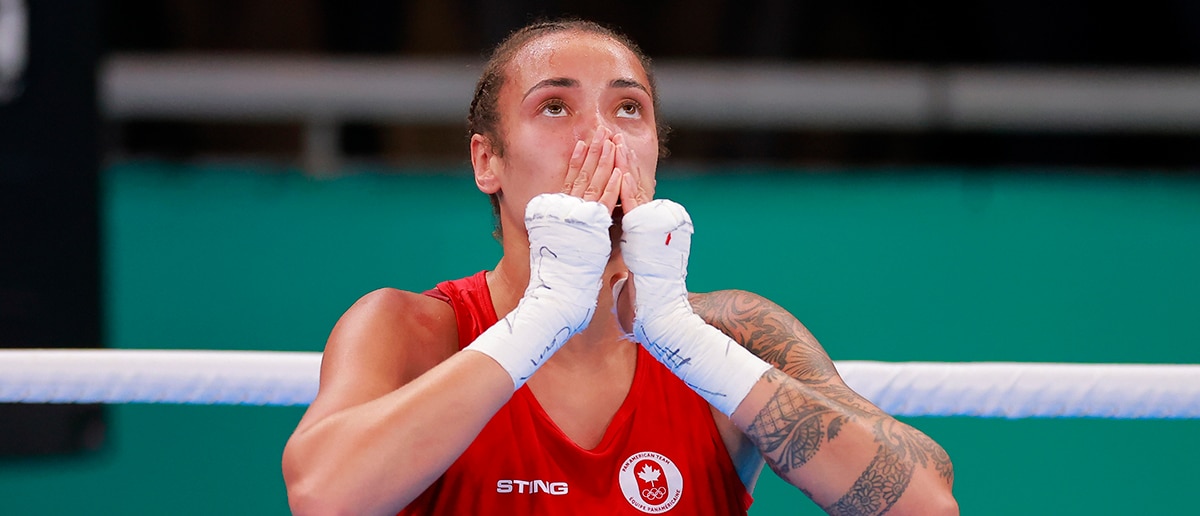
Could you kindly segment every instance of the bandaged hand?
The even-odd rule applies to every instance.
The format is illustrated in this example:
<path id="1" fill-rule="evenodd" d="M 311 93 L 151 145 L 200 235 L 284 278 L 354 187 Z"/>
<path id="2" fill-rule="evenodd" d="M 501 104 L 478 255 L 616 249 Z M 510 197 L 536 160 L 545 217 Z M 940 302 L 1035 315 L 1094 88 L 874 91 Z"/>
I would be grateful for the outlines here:
<path id="1" fill-rule="evenodd" d="M 634 282 L 634 338 L 696 392 L 724 414 L 730 416 L 770 366 L 694 313 L 688 299 L 686 279 L 693 223 L 683 206 L 668 200 L 658 198 L 624 214 L 621 250 Z"/>
<path id="2" fill-rule="evenodd" d="M 530 280 L 522 298 L 515 309 L 482 334 L 465 349 L 486 354 L 498 362 L 511 376 L 516 390 L 556 351 L 570 338 L 587 326 L 595 311 L 603 274 L 611 251 L 609 232 L 611 221 L 610 210 L 600 203 L 560 193 L 538 195 L 526 207 L 525 221 L 530 243 Z"/>

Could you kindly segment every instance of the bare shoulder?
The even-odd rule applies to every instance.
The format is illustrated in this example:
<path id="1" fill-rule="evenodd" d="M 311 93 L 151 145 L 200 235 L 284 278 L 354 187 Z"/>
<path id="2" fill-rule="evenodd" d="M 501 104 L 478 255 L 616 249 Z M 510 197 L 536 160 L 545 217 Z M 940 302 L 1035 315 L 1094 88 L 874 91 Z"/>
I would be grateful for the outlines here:
<path id="1" fill-rule="evenodd" d="M 341 316 L 331 332 L 323 353 L 318 394 L 305 416 L 305 420 L 319 420 L 323 415 L 372 400 L 397 389 L 457 352 L 457 331 L 453 310 L 447 303 L 422 294 L 383 287 L 362 296 Z"/>
<path id="2" fill-rule="evenodd" d="M 364 361 L 372 367 L 394 371 L 398 386 L 425 372 L 457 351 L 457 329 L 453 311 L 448 303 L 423 294 L 391 288 L 382 288 L 364 295 L 343 314 L 332 331 L 325 349 L 325 360 Z"/>
<path id="3" fill-rule="evenodd" d="M 709 324 L 719 329 L 759 357 L 794 378 L 806 383 L 841 382 L 833 363 L 826 351 L 800 320 L 779 305 L 760 295 L 742 290 L 723 290 L 707 293 L 693 293 L 688 298 L 695 312 Z"/>

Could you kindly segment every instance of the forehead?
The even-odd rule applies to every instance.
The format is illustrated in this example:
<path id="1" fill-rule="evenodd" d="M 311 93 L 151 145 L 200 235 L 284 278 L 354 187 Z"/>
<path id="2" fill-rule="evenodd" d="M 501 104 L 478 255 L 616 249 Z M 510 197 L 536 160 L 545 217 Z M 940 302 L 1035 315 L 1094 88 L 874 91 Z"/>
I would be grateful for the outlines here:
<path id="1" fill-rule="evenodd" d="M 569 31 L 541 36 L 527 43 L 515 53 L 509 64 L 508 82 L 521 90 L 544 79 L 562 77 L 584 80 L 594 78 L 605 83 L 618 78 L 631 78 L 643 84 L 648 84 L 647 73 L 636 55 L 621 43 L 609 37 L 592 33 Z"/>

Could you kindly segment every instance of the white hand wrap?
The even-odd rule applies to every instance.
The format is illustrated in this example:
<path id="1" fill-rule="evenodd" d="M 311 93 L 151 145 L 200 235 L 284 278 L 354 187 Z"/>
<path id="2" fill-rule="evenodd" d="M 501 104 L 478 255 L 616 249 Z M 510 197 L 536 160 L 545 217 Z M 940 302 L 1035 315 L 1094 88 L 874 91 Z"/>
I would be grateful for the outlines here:
<path id="1" fill-rule="evenodd" d="M 587 326 L 595 311 L 604 270 L 611 252 L 609 232 L 612 220 L 604 205 L 561 194 L 542 194 L 532 199 L 527 206 L 525 220 L 530 242 L 530 281 L 517 307 L 476 339 L 464 349 L 482 352 L 495 360 L 512 376 L 515 392 L 556 351 L 571 337 Z"/>
<path id="2" fill-rule="evenodd" d="M 633 275 L 635 299 L 634 337 L 675 374 L 722 413 L 730 416 L 770 366 L 694 313 L 688 299 L 686 284 L 687 266 L 693 229 L 692 220 L 681 205 L 664 199 L 658 199 L 625 213 L 622 224 L 624 233 L 621 248 L 626 264 Z"/>

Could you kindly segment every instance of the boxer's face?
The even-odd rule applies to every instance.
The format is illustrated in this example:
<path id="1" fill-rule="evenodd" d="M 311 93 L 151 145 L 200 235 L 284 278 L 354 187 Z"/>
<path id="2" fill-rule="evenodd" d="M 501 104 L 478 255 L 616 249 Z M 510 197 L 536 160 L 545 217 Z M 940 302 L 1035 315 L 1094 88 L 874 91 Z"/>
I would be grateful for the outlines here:
<path id="1" fill-rule="evenodd" d="M 658 140 L 652 94 L 647 74 L 635 54 L 618 42 L 603 36 L 573 31 L 547 35 L 530 42 L 517 53 L 507 67 L 497 104 L 500 115 L 499 137 L 505 142 L 503 155 L 489 154 L 481 160 L 473 144 L 477 183 L 484 192 L 499 194 L 504 231 L 523 231 L 524 206 L 537 194 L 563 191 L 569 160 L 579 140 L 593 146 L 596 134 L 622 135 L 624 145 L 631 149 L 639 184 L 652 196 L 658 151 Z M 486 167 L 485 174 L 480 174 L 480 162 Z"/>

